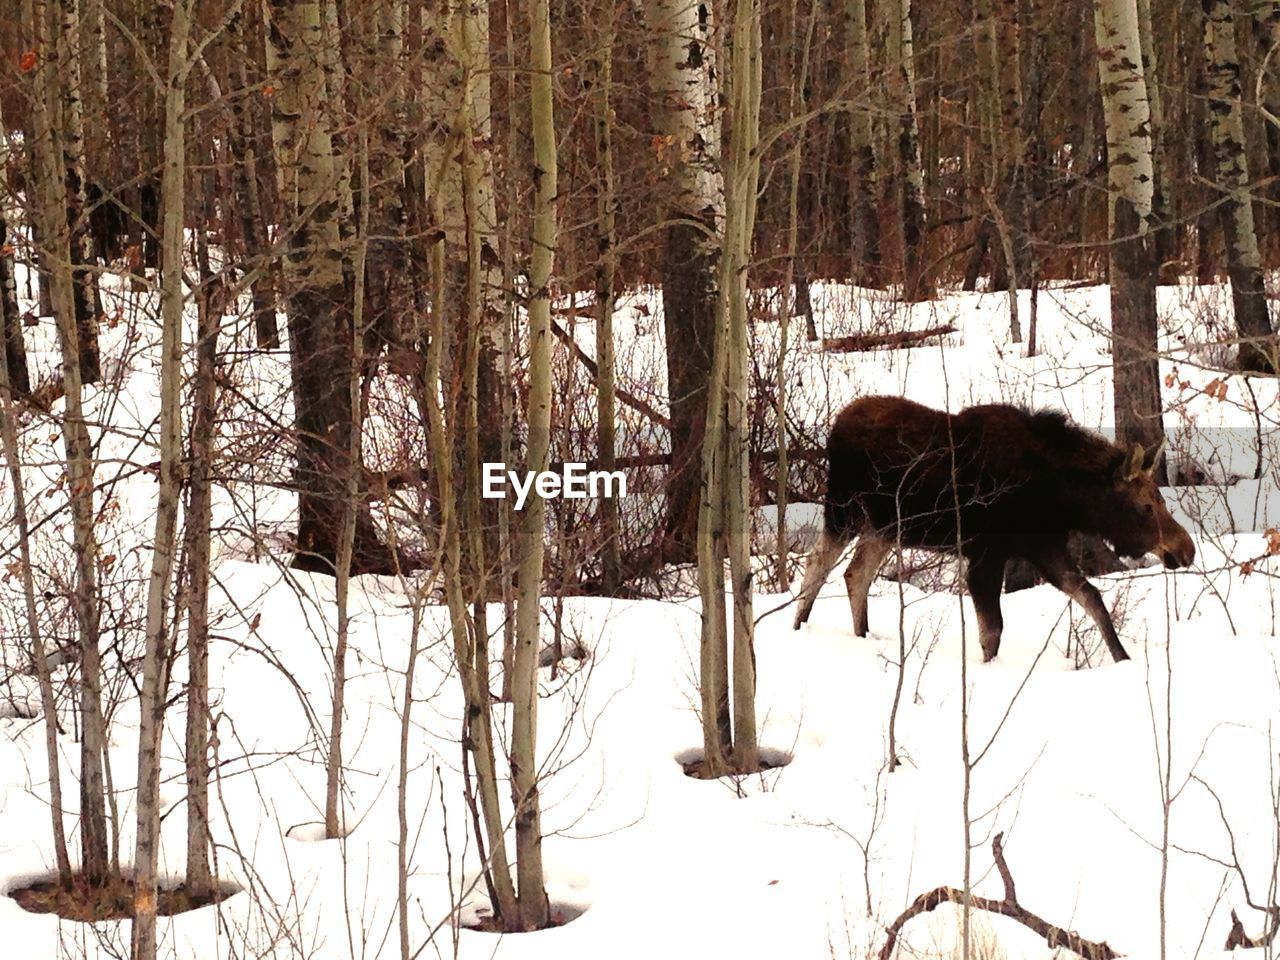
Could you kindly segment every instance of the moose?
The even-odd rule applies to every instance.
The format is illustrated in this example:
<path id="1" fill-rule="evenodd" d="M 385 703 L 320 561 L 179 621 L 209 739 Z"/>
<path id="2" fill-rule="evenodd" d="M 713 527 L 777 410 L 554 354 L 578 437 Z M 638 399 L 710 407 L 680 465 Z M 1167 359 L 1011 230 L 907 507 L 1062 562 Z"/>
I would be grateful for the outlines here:
<path id="1" fill-rule="evenodd" d="M 851 402 L 836 417 L 827 444 L 828 478 L 823 534 L 806 563 L 794 628 L 806 622 L 818 593 L 845 547 L 858 539 L 845 575 L 855 635 L 867 635 L 867 593 L 886 555 L 895 547 L 958 553 L 966 563 L 966 584 L 975 609 L 984 661 L 997 656 L 1003 625 L 999 599 L 1007 560 L 1020 557 L 1033 565 L 1046 580 L 1080 604 L 1101 630 L 1114 661 L 1129 659 L 1099 592 L 1079 570 L 1066 546 L 1071 533 L 1095 535 L 1107 539 L 1118 555 L 1135 558 L 1154 552 L 1169 570 L 1192 564 L 1196 548 L 1188 532 L 1172 518 L 1152 476 L 1164 443 L 1146 451 L 1137 443 L 1129 451 L 1075 424 L 1057 411 L 1033 411 L 1006 404 L 980 405 L 950 415 L 897 396 L 868 396 Z"/>

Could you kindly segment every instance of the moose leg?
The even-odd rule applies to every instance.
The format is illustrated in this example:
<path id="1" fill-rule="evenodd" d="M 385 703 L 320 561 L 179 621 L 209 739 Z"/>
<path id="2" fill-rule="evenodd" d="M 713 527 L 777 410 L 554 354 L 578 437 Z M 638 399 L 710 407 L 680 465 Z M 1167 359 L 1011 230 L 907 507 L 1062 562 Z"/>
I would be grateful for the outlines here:
<path id="1" fill-rule="evenodd" d="M 869 590 L 882 563 L 891 546 L 890 542 L 871 535 L 860 536 L 851 561 L 844 573 L 852 615 L 854 634 L 864 638 L 868 631 L 868 618 L 867 611 Z"/>
<path id="2" fill-rule="evenodd" d="M 984 556 L 969 560 L 967 570 L 967 586 L 975 609 L 979 630 L 979 636 L 984 662 L 990 661 L 997 655 L 1001 639 L 1003 623 L 1000 598 L 1004 575 L 1005 557 Z"/>
<path id="3" fill-rule="evenodd" d="M 838 560 L 849 539 L 840 535 L 832 534 L 824 530 L 817 544 L 807 559 L 801 590 L 799 596 L 799 603 L 792 629 L 799 629 L 800 625 L 808 620 L 813 605 L 819 592 Z"/>
<path id="4" fill-rule="evenodd" d="M 1077 602 L 1089 615 L 1100 629 L 1114 661 L 1118 662 L 1128 660 L 1129 656 L 1120 642 L 1109 612 L 1099 592 L 1076 567 L 1065 551 L 1056 551 L 1034 561 L 1048 582 Z"/>

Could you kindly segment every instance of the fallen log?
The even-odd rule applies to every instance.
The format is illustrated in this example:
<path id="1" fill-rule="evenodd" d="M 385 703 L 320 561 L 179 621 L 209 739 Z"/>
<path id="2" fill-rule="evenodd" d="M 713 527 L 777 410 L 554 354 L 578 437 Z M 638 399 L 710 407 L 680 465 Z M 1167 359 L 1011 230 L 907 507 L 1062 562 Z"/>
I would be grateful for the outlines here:
<path id="1" fill-rule="evenodd" d="M 878 334 L 857 334 L 832 338 L 825 338 L 822 342 L 822 349 L 826 352 L 854 352 L 869 351 L 884 348 L 892 349 L 919 345 L 929 339 L 946 335 L 955 332 L 955 325 L 947 324 L 920 330 L 909 330 Z"/>
<path id="2" fill-rule="evenodd" d="M 885 942 L 879 953 L 879 960 L 890 960 L 902 930 L 910 920 L 945 903 L 963 904 L 991 913 L 1008 917 L 1017 921 L 1044 938 L 1050 948 L 1063 947 L 1088 960 L 1115 960 L 1119 955 L 1107 943 L 1089 940 L 1072 931 L 1061 928 L 1028 911 L 1018 903 L 1014 883 L 1003 853 L 1003 834 L 999 833 L 993 838 L 992 847 L 996 865 L 1005 887 L 1005 898 L 1001 900 L 975 896 L 957 888 L 943 886 L 920 895 L 888 926 Z"/>

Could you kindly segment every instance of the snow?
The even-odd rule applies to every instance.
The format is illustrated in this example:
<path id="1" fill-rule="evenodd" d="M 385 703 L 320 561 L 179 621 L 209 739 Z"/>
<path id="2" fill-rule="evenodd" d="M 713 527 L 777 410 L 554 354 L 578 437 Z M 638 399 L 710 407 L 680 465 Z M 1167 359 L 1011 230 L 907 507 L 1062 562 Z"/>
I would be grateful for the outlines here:
<path id="1" fill-rule="evenodd" d="M 853 638 L 842 579 L 833 575 L 804 630 L 792 632 L 790 607 L 761 618 L 756 641 L 762 744 L 791 763 L 733 783 L 686 778 L 679 763 L 702 743 L 697 719 L 698 601 L 566 599 L 565 624 L 591 651 L 588 660 L 541 674 L 539 733 L 548 893 L 565 926 L 505 937 L 457 928 L 450 916 L 474 917 L 486 901 L 462 791 L 459 692 L 442 608 L 423 607 L 408 756 L 410 950 L 456 957 L 867 957 L 880 950 L 884 929 L 920 892 L 964 881 L 966 807 L 970 815 L 974 891 L 1002 898 L 990 840 L 999 831 L 1023 906 L 1131 957 L 1160 957 L 1161 916 L 1170 958 L 1220 954 L 1233 908 L 1253 935 L 1264 928 L 1231 864 L 1237 855 L 1256 904 L 1275 896 L 1280 708 L 1275 561 L 1262 559 L 1247 577 L 1238 564 L 1268 554 L 1266 529 L 1280 523 L 1275 382 L 1215 373 L 1224 291 L 1186 286 L 1160 290 L 1172 462 L 1193 459 L 1216 485 L 1165 491 L 1198 540 L 1196 568 L 1170 574 L 1154 568 L 1097 579 L 1133 661 L 1113 665 L 1084 614 L 1044 585 L 1004 597 L 1005 638 L 997 660 L 982 665 L 968 598 L 880 579 L 871 591 L 871 637 Z M 219 875 L 244 889 L 221 905 L 161 920 L 162 957 L 399 957 L 396 909 L 400 716 L 417 581 L 367 577 L 354 584 L 346 698 L 347 836 L 320 841 L 335 611 L 332 581 L 247 560 L 238 532 L 265 521 L 288 526 L 291 498 L 260 483 L 275 467 L 221 486 L 216 522 L 227 526 L 215 572 L 211 666 L 219 772 L 211 807 Z M 877 324 L 958 325 L 938 346 L 854 355 L 826 354 L 800 339 L 788 368 L 789 412 L 816 432 L 853 395 L 887 391 L 948 408 L 999 400 L 1059 407 L 1093 428 L 1110 426 L 1105 288 L 1050 289 L 1041 293 L 1038 358 L 1009 342 L 1006 297 L 963 293 L 909 308 L 875 292 L 815 287 L 819 325 L 828 336 L 875 329 Z M 108 422 L 102 453 L 119 507 L 103 522 L 124 563 L 144 564 L 155 481 L 128 468 L 148 461 L 156 377 L 145 347 L 126 350 L 123 335 L 106 341 L 126 386 L 118 402 L 105 390 L 90 397 L 91 414 Z M 41 722 L 0 715 L 0 892 L 53 868 Z M 106 956 L 129 936 L 127 923 L 83 925 L 27 913 L 0 895 L 6 957 Z M 664 390 L 658 295 L 641 290 L 619 305 L 623 381 L 660 403 Z M 180 703 L 166 723 L 162 870 L 181 877 L 185 855 Z M 130 857 L 137 709 L 126 700 L 114 717 L 110 755 L 119 797 L 122 859 Z M 912 921 L 898 950 L 959 957 L 959 914 L 949 906 Z M 1010 920 L 982 917 L 974 922 L 983 956 L 1044 957 L 1046 944 Z M 57 511 L 66 493 L 39 497 L 59 476 L 49 422 L 33 421 L 24 438 L 45 466 L 28 472 L 36 510 Z M 255 356 L 242 382 L 260 385 L 272 416 L 289 417 L 286 356 Z M 251 443 L 258 419 L 229 398 L 223 444 Z M 66 712 L 62 775 L 67 802 L 75 806 L 77 747 Z M 889 715 L 900 683 L 896 771 L 886 769 Z M 33 546 L 55 571 L 61 533 L 54 522 Z M 17 632 L 17 582 L 4 584 L 2 630 Z M 776 329 L 756 325 L 758 363 L 772 369 Z M 626 444 L 661 443 L 624 407 Z M 791 536 L 817 519 L 813 505 L 792 506 Z M 774 508 L 759 509 L 759 544 L 772 548 Z M 1165 906 L 1160 903 L 1165 794 L 1169 803 Z M 969 794 L 961 753 L 962 704 L 968 704 Z M 8 694 L 34 700 L 32 678 L 13 675 Z M 789 599 L 763 592 L 754 599 L 758 617 Z M 17 644 L 2 644 L 8 673 L 18 667 Z M 573 330 L 590 353 L 595 333 L 582 322 Z M 32 357 L 47 365 L 51 340 Z M 505 737 L 510 717 L 494 705 Z"/>

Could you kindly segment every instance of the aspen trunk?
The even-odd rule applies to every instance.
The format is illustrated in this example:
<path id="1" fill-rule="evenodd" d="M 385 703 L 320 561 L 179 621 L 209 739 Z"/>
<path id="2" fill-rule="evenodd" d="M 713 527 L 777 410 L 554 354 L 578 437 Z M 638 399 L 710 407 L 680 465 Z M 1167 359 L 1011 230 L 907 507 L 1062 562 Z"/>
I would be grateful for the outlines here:
<path id="1" fill-rule="evenodd" d="M 18 305 L 15 273 L 14 241 L 17 235 L 10 229 L 5 213 L 5 207 L 11 198 L 3 171 L 7 169 L 9 160 L 8 138 L 0 133 L 0 364 L 6 367 L 5 389 L 22 395 L 30 392 L 30 380 L 24 339 Z M 0 131 L 5 130 L 4 118 L 0 115 Z"/>
<path id="2" fill-rule="evenodd" d="M 47 8 L 43 0 L 23 0 L 22 13 L 26 34 L 32 37 L 38 63 L 33 73 L 32 111 L 34 178 L 38 193 L 37 223 L 47 255 L 49 289 L 61 350 L 61 369 L 65 399 L 62 435 L 66 457 L 75 562 L 74 604 L 80 653 L 80 707 L 82 723 L 80 794 L 81 873 L 91 885 L 104 885 L 110 878 L 103 756 L 107 740 L 101 704 L 101 667 L 97 597 L 97 546 L 93 500 L 94 476 L 91 445 L 82 405 L 81 354 L 75 308 L 75 282 L 71 268 L 71 253 L 60 148 L 48 109 L 55 80 L 51 69 L 53 45 L 48 34 Z"/>
<path id="3" fill-rule="evenodd" d="M 1109 247 L 1114 385 L 1113 408 L 1118 441 L 1125 446 L 1137 442 L 1149 447 L 1163 440 L 1158 360 L 1154 265 L 1150 224 L 1153 200 L 1153 162 L 1147 89 L 1142 64 L 1136 0 L 1097 0 L 1094 9 L 1100 85 L 1107 133 L 1110 243 Z"/>
<path id="4" fill-rule="evenodd" d="M 916 95 L 911 0 L 893 0 L 888 11 L 888 34 L 887 53 L 894 118 L 894 134 L 900 178 L 899 206 L 902 241 L 903 277 L 903 299 L 912 302 L 927 298 L 929 294 L 923 274 L 925 233 L 924 179 L 920 150 Z"/>
<path id="5" fill-rule="evenodd" d="M 320 20 L 318 31 L 313 35 L 317 44 L 308 54 L 316 58 L 322 70 L 325 95 L 328 133 L 332 150 L 331 169 L 336 179 L 334 186 L 337 198 L 336 224 L 342 240 L 350 240 L 355 223 L 353 181 L 350 159 L 352 153 L 344 126 L 336 121 L 337 110 L 341 109 L 347 93 L 346 72 L 342 48 L 342 26 L 339 21 L 338 0 L 315 0 L 319 4 Z"/>
<path id="6" fill-rule="evenodd" d="M 161 756 L 160 751 L 166 701 L 170 639 L 169 588 L 175 563 L 176 527 L 181 485 L 181 420 L 183 285 L 183 226 L 185 199 L 185 81 L 190 65 L 186 49 L 192 16 L 185 0 L 173 3 L 169 40 L 162 177 L 161 284 L 162 345 L 161 350 L 159 438 L 159 489 L 146 608 L 146 634 L 140 709 L 136 814 L 137 834 L 134 862 L 134 919 L 132 927 L 133 960 L 154 960 L 156 953 L 156 874 L 160 837 L 159 785 Z"/>
<path id="7" fill-rule="evenodd" d="M 404 339 L 394 297 L 405 269 L 404 246 L 405 213 L 404 162 L 407 135 L 403 102 L 405 82 L 404 43 L 404 12 L 401 0 L 390 0 L 351 26 L 357 34 L 361 58 L 355 66 L 363 79 L 356 94 L 362 116 L 369 127 L 368 154 L 370 185 L 359 183 L 360 196 L 369 195 L 369 230 L 363 248 L 366 259 L 362 352 L 371 362 L 383 349 L 399 345 Z"/>
<path id="8" fill-rule="evenodd" d="M 703 776 L 716 778 L 732 771 L 749 772 L 759 768 L 755 718 L 755 676 L 749 535 L 750 531 L 748 449 L 748 273 L 759 183 L 759 131 L 761 88 L 759 0 L 738 0 L 733 19 L 730 162 L 726 193 L 724 246 L 720 264 L 713 359 L 702 458 L 702 488 L 698 532 L 698 578 L 702 610 L 700 677 L 704 747 Z M 733 673 L 730 681 L 724 566 L 727 558 L 733 597 Z"/>
<path id="9" fill-rule="evenodd" d="M 213 466 L 217 390 L 216 369 L 219 317 L 205 296 L 198 300 L 198 326 L 195 350 L 196 362 L 190 444 L 190 470 L 184 528 L 184 551 L 186 559 L 186 586 L 188 673 L 186 728 L 185 732 L 187 811 L 187 890 L 196 896 L 213 892 L 213 880 L 209 859 L 209 757 L 208 608 Z"/>
<path id="10" fill-rule="evenodd" d="M 291 235 L 285 266 L 296 415 L 299 502 L 298 541 L 294 567 L 332 574 L 336 567 L 352 432 L 360 409 L 352 407 L 348 387 L 351 364 L 351 307 L 339 219 L 342 203 L 340 169 L 330 131 L 331 120 L 326 82 L 323 13 L 318 0 L 295 3 L 274 0 L 269 4 L 268 67 L 279 89 L 273 98 L 273 133 L 282 206 Z M 391 573 L 395 568 L 394 557 L 379 537 L 366 503 L 357 510 L 353 568 L 358 573 Z"/>
<path id="11" fill-rule="evenodd" d="M 1217 183 L 1226 194 L 1220 207 L 1239 343 L 1239 365 L 1245 371 L 1270 372 L 1277 370 L 1277 349 L 1267 306 L 1250 189 L 1241 98 L 1241 69 L 1236 47 L 1234 20 L 1229 0 L 1201 0 L 1204 17 L 1204 52 L 1211 134 Z"/>
<path id="12" fill-rule="evenodd" d="M 673 562 L 692 560 L 697 534 L 701 488 L 698 466 L 708 412 L 715 319 L 719 251 L 724 212 L 724 187 L 720 155 L 721 134 L 714 17 L 711 6 L 678 0 L 649 0 L 646 11 L 650 33 L 652 87 L 655 97 L 664 105 L 657 119 L 664 146 L 662 154 L 671 192 L 665 215 L 669 223 L 661 268 L 668 391 L 670 401 L 672 462 L 666 485 L 666 560 Z"/>
<path id="13" fill-rule="evenodd" d="M 759 0 L 736 0 L 732 65 L 732 183 L 727 200 L 726 244 L 721 299 L 728 316 L 720 331 L 726 334 L 724 456 L 724 520 L 733 606 L 732 710 L 733 714 L 732 764 L 738 771 L 753 772 L 759 768 L 755 699 L 756 682 L 754 644 L 753 586 L 750 548 L 751 516 L 749 450 L 749 353 L 748 281 L 759 187 L 760 162 L 758 153 L 762 91 L 761 9 Z"/>
<path id="14" fill-rule="evenodd" d="M 850 149 L 852 166 L 850 178 L 851 257 L 852 263 L 851 281 L 873 287 L 881 285 L 879 273 L 881 261 L 877 212 L 877 186 L 871 104 L 853 108 L 850 126 Z M 865 99 L 870 86 L 868 34 L 866 0 L 848 0 L 845 63 L 850 90 L 857 97 L 859 90 Z"/>
<path id="15" fill-rule="evenodd" d="M 596 301 L 596 392 L 598 411 L 597 443 L 600 471 L 614 472 L 616 465 L 616 381 L 613 318 L 615 305 L 614 288 L 617 261 L 616 244 L 616 203 L 614 171 L 612 99 L 614 30 L 611 5 L 606 3 L 602 14 L 606 25 L 597 41 L 601 57 L 596 66 L 595 143 L 598 170 L 596 186 L 596 245 L 598 257 L 595 269 Z M 602 587 L 606 595 L 614 594 L 620 583 L 621 567 L 617 502 L 612 497 L 600 501 L 602 550 Z"/>
<path id="16" fill-rule="evenodd" d="M 775 376 L 776 402 L 774 412 L 776 423 L 775 440 L 778 452 L 776 483 L 776 563 L 774 580 L 778 589 L 785 591 L 791 580 L 786 517 L 788 507 L 789 487 L 788 436 L 786 410 L 787 393 L 786 380 L 790 322 L 793 315 L 791 294 L 796 272 L 795 263 L 798 246 L 799 220 L 799 197 L 805 129 L 802 125 L 795 133 L 795 140 L 789 153 L 786 266 L 779 304 L 779 342 Z M 792 64 L 793 76 L 789 97 L 789 118 L 794 119 L 803 106 L 807 106 L 807 89 L 813 36 L 819 8 L 815 2 L 811 9 L 805 31 L 799 68 Z M 789 11 L 792 37 L 798 33 L 796 1 L 792 0 Z M 812 323 L 812 304 L 807 304 L 807 315 Z"/>
<path id="17" fill-rule="evenodd" d="M 1153 199 L 1154 252 L 1156 269 L 1164 276 L 1164 266 L 1176 256 L 1171 210 L 1171 179 L 1166 145 L 1168 137 L 1166 126 L 1163 94 L 1161 88 L 1161 70 L 1153 25 L 1151 0 L 1137 0 L 1138 23 L 1144 75 L 1147 81 L 1154 172 Z"/>
<path id="18" fill-rule="evenodd" d="M 525 931 L 547 926 L 549 913 L 542 868 L 541 826 L 536 747 L 537 713 L 537 670 L 540 647 L 541 603 L 546 506 L 540 495 L 527 502 L 520 519 L 517 630 L 513 668 L 511 769 L 515 823 L 520 922 Z M 529 281 L 529 370 L 527 471 L 540 472 L 549 470 L 552 380 L 550 287 L 557 239 L 557 162 L 552 83 L 552 51 L 549 0 L 530 0 L 530 42 L 534 209 Z"/>
<path id="19" fill-rule="evenodd" d="M 11 338 L 16 332 L 18 349 L 22 346 L 21 327 L 17 313 L 16 289 L 13 284 L 12 255 L 0 253 L 0 325 L 7 337 L 7 362 L 0 362 L 0 450 L 7 464 L 12 492 L 25 619 L 41 697 L 49 778 L 52 832 L 59 882 L 65 886 L 70 886 L 72 875 L 64 827 L 60 761 L 57 740 L 59 730 L 57 705 L 38 616 L 30 546 L 30 526 L 17 425 L 18 395 L 29 392 L 25 353 L 17 351 Z M 9 140 L 0 132 L 0 172 L 7 168 Z M 6 192 L 0 194 L 0 248 L 5 244 L 5 223 L 2 206 L 9 200 Z M 0 189 L 5 189 L 5 180 L 0 173 Z M 15 369 L 21 378 L 20 382 L 13 376 Z M 0 131 L 6 129 L 0 116 Z"/>
<path id="20" fill-rule="evenodd" d="M 97 330 L 97 317 L 101 313 L 90 232 L 88 228 L 86 191 L 87 183 L 84 150 L 83 91 L 81 66 L 79 0 L 59 0 L 60 26 L 56 48 L 58 63 L 63 162 L 66 196 L 66 218 L 70 228 L 70 246 L 75 274 L 75 305 L 83 383 L 96 383 L 101 375 Z"/>
<path id="21" fill-rule="evenodd" d="M 446 371 L 456 388 L 445 418 L 462 442 L 455 446 L 455 476 L 461 487 L 459 518 L 467 550 L 462 562 L 470 597 L 488 596 L 499 551 L 499 503 L 481 498 L 479 463 L 504 460 L 502 411 L 509 407 L 510 380 L 500 375 L 508 366 L 498 295 L 503 289 L 501 242 L 497 219 L 492 152 L 493 134 L 488 1 L 441 0 L 433 12 L 441 49 L 423 62 L 427 117 L 464 118 L 473 136 L 458 146 L 451 123 L 432 123 L 423 141 L 427 181 L 439 194 L 439 217 L 435 226 L 446 234 L 446 280 L 453 321 L 445 326 L 451 340 L 444 356 Z M 477 431 L 469 431 L 463 423 L 475 419 Z"/>
<path id="22" fill-rule="evenodd" d="M 87 157 L 109 157 L 112 146 L 110 115 L 110 101 L 106 20 L 106 0 L 85 0 L 82 24 L 81 60 L 87 69 L 82 68 L 82 73 L 87 77 L 84 101 Z M 88 170 L 90 177 L 101 177 L 101 170 L 96 166 Z"/>
<path id="23" fill-rule="evenodd" d="M 250 264 L 246 269 L 260 268 L 251 285 L 254 327 L 258 346 L 267 350 L 280 347 L 276 310 L 275 271 L 265 260 L 268 255 L 269 243 L 258 179 L 257 133 L 252 102 L 246 95 L 230 99 L 233 123 L 229 143 L 235 162 L 234 185 L 240 214 L 243 251 Z M 246 37 L 245 19 L 249 12 L 241 8 L 230 13 L 227 24 L 228 40 L 236 85 L 244 92 L 249 89 L 249 74 L 247 65 L 252 49 Z"/>
<path id="24" fill-rule="evenodd" d="M 1268 160 L 1268 172 L 1272 178 L 1280 178 L 1280 0 L 1264 0 L 1254 5 L 1254 30 L 1263 59 L 1261 83 L 1263 107 L 1271 115 L 1264 118 Z M 1274 201 L 1280 194 L 1280 184 L 1275 184 L 1269 192 Z"/>
<path id="25" fill-rule="evenodd" d="M 455 460 L 452 435 L 440 397 L 447 396 L 448 383 L 442 379 L 446 338 L 447 258 L 443 238 L 432 244 L 430 253 L 432 282 L 431 317 L 421 393 L 439 503 L 439 533 L 443 562 L 443 579 L 455 657 L 465 701 L 465 714 L 462 726 L 462 750 L 474 759 L 479 797 L 478 816 L 485 835 L 475 838 L 482 848 L 485 877 L 494 913 L 508 923 L 518 919 L 516 895 L 509 867 L 497 787 L 493 740 L 489 717 L 488 661 L 485 657 L 483 670 L 477 669 L 477 635 L 468 619 L 462 573 L 463 543 L 458 518 L 457 487 L 453 480 Z M 462 140 L 469 135 L 466 110 L 460 110 L 454 135 L 442 152 L 460 148 Z M 442 216 L 440 192 L 432 190 L 433 219 L 439 223 Z"/>
<path id="26" fill-rule="evenodd" d="M 336 638 L 334 648 L 330 727 L 326 768 L 325 829 L 328 840 L 345 836 L 346 824 L 342 809 L 343 765 L 342 736 L 345 706 L 346 659 L 348 650 L 350 622 L 349 595 L 361 478 L 362 417 L 353 416 L 345 458 L 344 495 L 341 507 L 335 573 Z M 360 410 L 362 341 L 365 333 L 365 281 L 370 217 L 369 152 L 367 133 L 362 127 L 358 134 L 357 161 L 360 189 L 360 214 L 355 236 L 354 276 L 355 280 L 353 315 L 349 336 L 350 364 L 347 369 L 347 404 L 352 411 Z"/>

